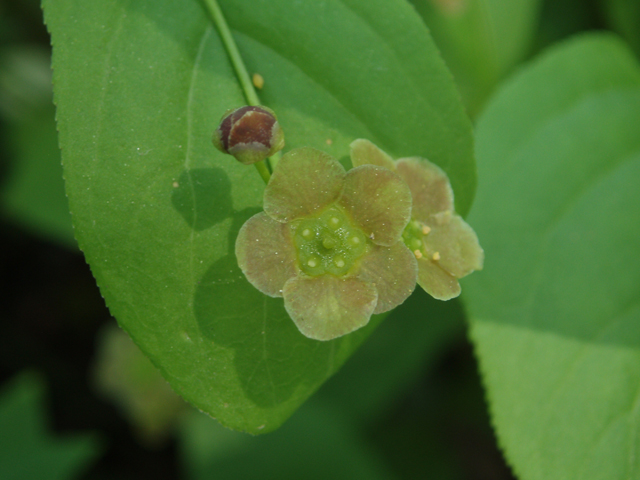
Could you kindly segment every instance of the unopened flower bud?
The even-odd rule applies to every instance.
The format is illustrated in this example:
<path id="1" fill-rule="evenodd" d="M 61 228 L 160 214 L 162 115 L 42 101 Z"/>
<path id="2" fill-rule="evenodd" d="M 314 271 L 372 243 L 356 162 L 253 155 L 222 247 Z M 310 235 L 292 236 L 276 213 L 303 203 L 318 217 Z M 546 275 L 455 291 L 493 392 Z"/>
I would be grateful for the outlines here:
<path id="1" fill-rule="evenodd" d="M 221 151 L 232 155 L 243 164 L 252 164 L 263 160 L 281 150 L 284 146 L 284 134 L 273 111 L 265 107 L 257 106 L 244 106 L 226 113 L 223 117 L 219 126 L 214 132 L 212 141 L 215 147 Z"/>

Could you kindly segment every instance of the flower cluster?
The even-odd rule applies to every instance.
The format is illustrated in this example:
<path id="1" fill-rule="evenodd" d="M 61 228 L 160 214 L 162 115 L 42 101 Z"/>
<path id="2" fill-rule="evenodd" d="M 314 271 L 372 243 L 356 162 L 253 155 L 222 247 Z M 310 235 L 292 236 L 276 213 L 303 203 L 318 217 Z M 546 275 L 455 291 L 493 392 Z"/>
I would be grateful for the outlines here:
<path id="1" fill-rule="evenodd" d="M 242 227 L 236 240 L 236 254 L 240 268 L 253 285 L 267 295 L 284 298 L 285 308 L 301 332 L 308 337 L 317 340 L 328 340 L 347 334 L 367 324 L 372 314 L 388 311 L 403 302 L 414 290 L 417 277 L 416 257 L 401 240 L 410 218 L 412 204 L 410 188 L 393 171 L 373 165 L 364 165 L 346 172 L 337 160 L 321 151 L 310 148 L 300 148 L 288 152 L 278 164 L 264 192 L 264 211 L 250 218 Z"/>
<path id="2" fill-rule="evenodd" d="M 386 312 L 401 304 L 414 290 L 416 283 L 436 299 L 447 300 L 460 295 L 459 279 L 482 267 L 484 255 L 474 231 L 454 210 L 453 192 L 447 176 L 440 168 L 423 158 L 413 157 L 394 160 L 369 140 L 358 139 L 351 144 L 351 158 L 354 168 L 347 172 L 337 160 L 325 153 L 312 148 L 301 148 L 290 151 L 278 163 L 271 177 L 265 167 L 264 211 L 250 218 L 239 231 L 235 247 L 238 263 L 249 282 L 266 295 L 284 298 L 285 308 L 302 334 L 315 340 L 332 340 L 367 325 L 372 314 Z M 245 164 L 260 162 L 283 147 L 284 137 L 274 113 L 267 108 L 247 106 L 227 112 L 213 135 L 213 145 Z"/>
<path id="3" fill-rule="evenodd" d="M 407 184 L 412 194 L 413 204 L 411 220 L 402 234 L 404 242 L 414 254 L 418 263 L 418 284 L 428 293 L 437 299 L 446 300 L 456 297 L 460 294 L 460 286 L 458 280 L 475 270 L 482 270 L 484 255 L 474 231 L 459 215 L 455 214 L 453 192 L 447 176 L 439 167 L 425 159 L 417 157 L 402 158 L 395 161 L 388 155 L 368 140 L 358 139 L 351 144 L 351 157 L 354 167 L 366 165 L 376 165 L 397 173 Z"/>

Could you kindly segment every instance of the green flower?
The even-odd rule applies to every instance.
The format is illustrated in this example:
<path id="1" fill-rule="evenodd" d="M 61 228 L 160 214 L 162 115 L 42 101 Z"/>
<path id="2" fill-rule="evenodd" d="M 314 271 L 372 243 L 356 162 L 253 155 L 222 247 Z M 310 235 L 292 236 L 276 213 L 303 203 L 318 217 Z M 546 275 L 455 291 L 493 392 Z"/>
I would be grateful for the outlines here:
<path id="1" fill-rule="evenodd" d="M 458 280 L 475 270 L 481 270 L 483 266 L 484 253 L 473 230 L 459 215 L 455 214 L 453 192 L 447 176 L 439 167 L 425 159 L 414 157 L 399 159 L 395 161 L 388 155 L 368 140 L 358 139 L 351 143 L 351 159 L 354 166 L 375 165 L 386 168 L 397 173 L 408 185 L 413 197 L 411 220 L 405 229 L 402 236 L 404 242 L 414 254 L 418 263 L 418 284 L 433 297 L 440 300 L 448 300 L 461 294 Z"/>
<path id="2" fill-rule="evenodd" d="M 266 295 L 284 298 L 285 308 L 301 332 L 307 337 L 318 340 L 329 340 L 346 334 L 366 325 L 372 314 L 388 311 L 403 302 L 415 288 L 417 269 L 415 256 L 400 240 L 411 214 L 411 194 L 406 184 L 394 172 L 372 165 L 366 165 L 347 171 L 332 157 L 313 148 L 301 148 L 289 152 L 280 160 L 264 192 L 264 211 L 250 218 L 240 230 L 236 243 L 236 254 L 239 265 L 250 283 Z"/>

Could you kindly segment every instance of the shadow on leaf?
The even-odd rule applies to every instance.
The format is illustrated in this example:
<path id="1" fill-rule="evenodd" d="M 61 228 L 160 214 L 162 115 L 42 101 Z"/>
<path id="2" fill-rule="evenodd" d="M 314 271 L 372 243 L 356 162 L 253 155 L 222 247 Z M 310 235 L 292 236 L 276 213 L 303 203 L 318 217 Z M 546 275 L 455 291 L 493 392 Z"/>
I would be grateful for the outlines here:
<path id="1" fill-rule="evenodd" d="M 228 176 L 221 168 L 199 168 L 198 169 L 184 170 L 178 180 L 177 184 L 172 193 L 172 204 L 185 220 L 189 226 L 197 231 L 201 231 L 209 228 L 230 216 L 233 210 L 231 194 L 231 186 Z"/>
<path id="2" fill-rule="evenodd" d="M 250 285 L 239 268 L 234 253 L 230 252 L 212 265 L 201 280 L 195 294 L 194 310 L 202 335 L 216 344 L 235 349 L 234 365 L 247 397 L 257 405 L 264 408 L 276 406 L 288 400 L 298 390 L 310 393 L 301 386 L 318 385 L 335 370 L 334 353 L 334 342 L 320 342 L 308 339 L 299 332 L 285 310 L 282 299 L 268 297 Z M 259 210 L 247 209 L 233 215 L 234 221 L 229 233 L 232 250 L 238 230 L 247 219 Z"/>

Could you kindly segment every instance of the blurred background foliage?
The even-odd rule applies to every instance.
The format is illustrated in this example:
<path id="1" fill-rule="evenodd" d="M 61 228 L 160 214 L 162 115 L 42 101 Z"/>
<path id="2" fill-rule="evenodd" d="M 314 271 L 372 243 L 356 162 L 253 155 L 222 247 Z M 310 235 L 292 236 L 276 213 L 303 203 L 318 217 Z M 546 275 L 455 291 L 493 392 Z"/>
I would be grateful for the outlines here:
<path id="1" fill-rule="evenodd" d="M 464 313 L 460 302 L 437 303 L 419 291 L 395 311 L 337 374 L 278 431 L 258 438 L 230 431 L 182 402 L 111 318 L 74 239 L 63 184 L 52 102 L 49 41 L 38 0 L 0 1 L 0 198 L 2 295 L 0 333 L 0 479 L 135 478 L 173 479 L 302 478 L 363 478 L 513 479 L 493 436 L 471 346 L 466 337 Z M 630 0 L 410 0 L 431 31 L 457 83 L 471 119 L 475 119 L 500 81 L 546 46 L 582 31 L 608 29 L 617 32 L 640 54 L 640 1 Z M 422 312 L 427 310 L 432 319 L 425 323 Z"/>

